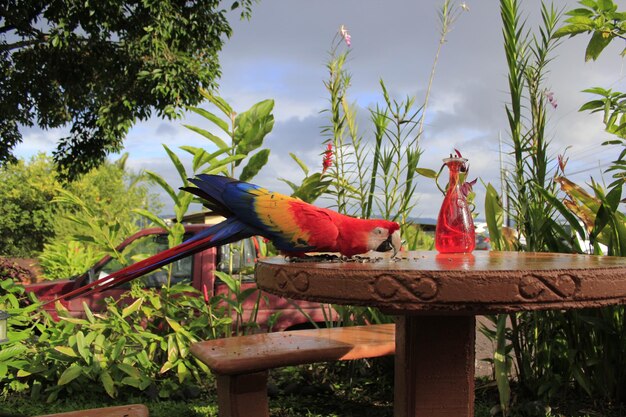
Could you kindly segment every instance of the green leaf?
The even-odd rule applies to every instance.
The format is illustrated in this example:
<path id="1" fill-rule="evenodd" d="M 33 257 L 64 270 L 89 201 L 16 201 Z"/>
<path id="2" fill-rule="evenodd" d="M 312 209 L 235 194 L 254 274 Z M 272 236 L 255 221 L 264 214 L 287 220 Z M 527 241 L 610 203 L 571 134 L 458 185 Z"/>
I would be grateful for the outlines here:
<path id="1" fill-rule="evenodd" d="M 193 194 L 183 191 L 181 196 L 179 199 L 179 204 L 175 205 L 174 208 L 175 213 L 177 222 L 182 225 L 184 215 L 187 213 L 189 206 L 193 201 L 195 197 Z M 184 234 L 184 229 L 182 231 Z M 181 236 L 182 238 L 182 233 Z"/>
<path id="2" fill-rule="evenodd" d="M 503 210 L 498 193 L 490 182 L 487 186 L 485 200 L 485 215 L 490 237 L 495 249 L 498 250 L 503 250 L 507 249 L 501 233 L 503 222 Z"/>
<path id="3" fill-rule="evenodd" d="M 129 364 L 124 363 L 120 363 L 116 365 L 121 371 L 132 377 L 140 377 L 141 375 L 140 371 L 133 366 Z"/>
<path id="4" fill-rule="evenodd" d="M 599 95 L 606 97 L 608 97 L 612 95 L 612 91 L 611 89 L 607 90 L 603 88 L 599 87 L 593 87 L 586 89 L 582 90 L 582 92 L 594 94 Z"/>
<path id="5" fill-rule="evenodd" d="M 574 377 L 578 383 L 585 391 L 589 396 L 593 395 L 589 384 L 590 382 L 580 367 L 580 365 L 578 365 L 573 368 L 572 369 L 572 373 Z"/>
<path id="6" fill-rule="evenodd" d="M 243 303 L 247 298 L 258 292 L 258 289 L 254 287 L 250 288 L 248 288 L 243 291 L 237 296 L 237 300 L 239 303 Z"/>
<path id="7" fill-rule="evenodd" d="M 0 363 L 7 361 L 12 358 L 14 358 L 28 350 L 26 346 L 22 344 L 12 345 L 14 346 L 3 347 L 0 351 Z"/>
<path id="8" fill-rule="evenodd" d="M 60 315 L 59 319 L 64 321 L 67 322 L 80 325 L 85 325 L 85 326 L 89 325 L 89 322 L 86 320 L 73 317 L 61 317 Z"/>
<path id="9" fill-rule="evenodd" d="M 600 54 L 612 40 L 612 36 L 605 36 L 603 32 L 596 32 L 592 36 L 590 41 L 587 46 L 585 54 L 585 61 L 596 60 Z"/>
<path id="10" fill-rule="evenodd" d="M 57 385 L 61 386 L 69 383 L 80 376 L 83 372 L 83 370 L 80 366 L 73 364 L 64 371 L 61 375 L 58 380 Z"/>
<path id="11" fill-rule="evenodd" d="M 598 110 L 603 109 L 605 105 L 603 100 L 593 100 L 584 104 L 580 107 L 578 111 Z"/>
<path id="12" fill-rule="evenodd" d="M 74 357 L 74 358 L 78 357 L 78 356 L 75 351 L 71 348 L 66 346 L 57 346 L 53 349 L 67 356 Z"/>
<path id="13" fill-rule="evenodd" d="M 298 164 L 306 176 L 308 176 L 309 170 L 308 166 L 299 158 L 293 153 L 290 152 L 289 154 L 294 161 Z"/>
<path id="14" fill-rule="evenodd" d="M 616 255 L 621 256 L 626 256 L 626 221 L 623 219 L 614 219 L 614 225 L 615 233 L 617 238 L 617 242 L 616 242 L 619 246 L 616 251 Z"/>
<path id="15" fill-rule="evenodd" d="M 122 336 L 118 340 L 112 352 L 111 356 L 111 360 L 113 361 L 117 360 L 120 356 L 126 344 L 126 338 Z"/>
<path id="16" fill-rule="evenodd" d="M 622 188 L 621 183 L 620 185 L 612 188 L 606 196 L 606 201 L 608 204 L 611 211 L 611 212 L 615 212 L 618 210 L 618 206 L 621 200 L 622 190 Z"/>
<path id="17" fill-rule="evenodd" d="M 207 169 L 203 170 L 203 173 L 211 174 L 215 174 L 227 169 L 226 168 L 226 165 L 246 158 L 246 155 L 240 154 L 236 154 L 238 155 L 233 155 L 211 164 Z"/>
<path id="18" fill-rule="evenodd" d="M 180 324 L 173 319 L 166 317 L 166 320 L 172 329 L 176 332 L 180 332 L 184 331 L 184 330 Z"/>
<path id="19" fill-rule="evenodd" d="M 181 384 L 186 380 L 189 375 L 189 371 L 187 367 L 185 365 L 183 361 L 179 361 L 177 371 L 178 376 L 178 380 Z"/>
<path id="20" fill-rule="evenodd" d="M 565 21 L 573 25 L 584 25 L 590 28 L 592 30 L 594 26 L 594 22 L 591 18 L 592 14 L 588 15 L 574 15 Z M 584 10 L 586 9 L 581 9 Z"/>
<path id="21" fill-rule="evenodd" d="M 266 135 L 272 130 L 274 123 L 274 118 L 271 114 L 274 104 L 274 100 L 265 100 L 255 104 L 247 111 L 239 114 L 235 120 L 235 129 L 233 141 L 236 146 L 236 153 L 246 155 L 261 146 Z"/>
<path id="22" fill-rule="evenodd" d="M 167 340 L 167 361 L 171 363 L 176 363 L 176 362 L 178 358 L 178 347 L 176 343 L 174 334 L 169 334 Z"/>
<path id="23" fill-rule="evenodd" d="M 96 323 L 95 322 L 95 318 L 92 312 L 86 302 L 82 301 L 84 302 L 82 303 L 84 311 L 88 321 L 92 324 Z"/>
<path id="24" fill-rule="evenodd" d="M 190 340 L 194 340 L 191 334 L 185 331 L 186 332 L 181 332 L 176 334 L 176 340 L 178 347 L 180 357 L 183 359 L 187 357 L 189 353 L 189 344 Z"/>
<path id="25" fill-rule="evenodd" d="M 87 345 L 84 334 L 81 330 L 76 333 L 76 343 L 78 351 L 81 356 L 85 361 L 88 364 L 92 363 L 91 362 L 91 358 L 90 351 Z"/>
<path id="26" fill-rule="evenodd" d="M 567 25 L 562 27 L 555 31 L 552 37 L 557 38 L 567 36 L 572 36 L 583 33 L 588 32 L 593 29 L 586 25 L 580 24 L 573 24 L 571 25 Z"/>
<path id="27" fill-rule="evenodd" d="M 150 179 L 159 185 L 162 189 L 166 191 L 172 200 L 176 203 L 177 201 L 177 195 L 173 188 L 159 175 L 151 171 L 145 171 L 145 173 Z"/>
<path id="28" fill-rule="evenodd" d="M 239 289 L 238 282 L 236 279 L 229 275 L 223 272 L 219 271 L 215 270 L 217 271 L 214 271 L 215 276 L 225 283 L 231 292 L 237 293 Z"/>
<path id="29" fill-rule="evenodd" d="M 293 182 L 283 178 L 278 178 L 278 180 L 284 182 L 291 187 L 294 192 L 298 190 L 299 187 L 294 183 Z"/>
<path id="30" fill-rule="evenodd" d="M 284 180 L 283 181 L 287 182 L 294 190 L 291 196 L 302 200 L 308 203 L 312 203 L 329 188 L 332 182 L 330 179 L 324 179 L 324 176 L 320 173 L 316 173 L 305 178 L 300 186 L 297 186 Z"/>
<path id="31" fill-rule="evenodd" d="M 159 371 L 160 374 L 162 374 L 168 371 L 169 370 L 174 368 L 174 364 L 168 361 L 166 361 Z"/>
<path id="32" fill-rule="evenodd" d="M 124 385 L 131 386 L 136 388 L 140 388 L 142 380 L 138 377 L 124 377 L 120 382 Z"/>
<path id="33" fill-rule="evenodd" d="M 584 16 L 589 17 L 593 16 L 593 11 L 588 9 L 582 8 L 576 8 L 565 13 L 566 15 L 571 16 Z"/>
<path id="34" fill-rule="evenodd" d="M 593 10 L 597 10 L 596 0 L 580 0 L 579 2 L 580 4 L 589 8 Z"/>
<path id="35" fill-rule="evenodd" d="M 220 137 L 215 135 L 208 131 L 198 127 L 187 125 L 182 125 L 185 127 L 203 136 L 208 139 L 215 144 L 218 148 L 222 150 L 227 150 L 232 148 L 223 141 Z"/>
<path id="36" fill-rule="evenodd" d="M 164 144 L 161 146 L 163 146 L 172 162 L 180 176 L 182 182 L 184 186 L 187 186 L 187 178 L 188 176 L 184 167 L 178 156 L 172 151 Z"/>
<path id="37" fill-rule="evenodd" d="M 117 394 L 117 389 L 116 391 L 115 385 L 110 373 L 106 370 L 105 371 L 104 369 L 100 375 L 100 379 L 105 390 L 110 397 L 115 398 Z"/>
<path id="38" fill-rule="evenodd" d="M 143 298 L 138 298 L 138 299 L 133 302 L 133 303 L 126 307 L 122 310 L 122 318 L 125 318 L 134 313 L 140 309 L 143 302 Z"/>
<path id="39" fill-rule="evenodd" d="M 217 107 L 228 117 L 230 117 L 234 112 L 233 110 L 227 102 L 222 98 L 218 96 L 210 95 L 208 95 L 207 99 Z"/>
<path id="40" fill-rule="evenodd" d="M 231 134 L 228 123 L 211 112 L 201 108 L 196 107 L 192 107 L 188 109 L 205 118 L 210 121 L 217 126 L 228 135 L 230 136 Z"/>
<path id="41" fill-rule="evenodd" d="M 416 173 L 427 178 L 436 179 L 437 177 L 437 172 L 431 169 L 423 168 L 416 168 Z"/>
<path id="42" fill-rule="evenodd" d="M 587 235 L 584 229 L 581 225 L 577 218 L 562 202 L 562 201 L 555 196 L 547 190 L 546 190 L 541 187 L 535 187 L 551 205 L 556 208 L 559 212 L 568 222 L 572 228 L 581 238 Z"/>
<path id="43" fill-rule="evenodd" d="M 600 206 L 596 215 L 592 237 L 594 238 L 600 234 L 612 218 L 612 213 L 609 207 L 608 209 L 606 205 L 607 204 L 603 203 Z"/>
<path id="44" fill-rule="evenodd" d="M 206 153 L 206 152 L 198 157 L 197 168 L 193 170 L 195 171 L 194 172 L 201 166 L 208 163 L 211 163 L 219 156 L 230 151 L 230 147 L 225 149 L 221 149 L 217 151 L 210 154 Z"/>
<path id="45" fill-rule="evenodd" d="M 604 12 L 611 12 L 615 10 L 616 10 L 617 6 L 613 3 L 613 0 L 597 0 L 597 3 L 599 11 Z"/>
<path id="46" fill-rule="evenodd" d="M 166 230 L 168 230 L 168 226 L 163 219 L 162 219 L 155 214 L 149 211 L 144 209 L 139 209 L 138 208 L 131 210 L 134 212 L 146 218 L 157 225 L 158 226 Z"/>
<path id="47" fill-rule="evenodd" d="M 218 156 L 228 151 L 231 148 L 219 149 L 218 151 L 211 153 L 206 152 L 204 149 L 196 147 L 188 146 L 181 146 L 180 149 L 184 150 L 194 156 L 193 160 L 192 167 L 193 172 L 195 172 L 203 165 L 209 162 Z"/>
<path id="48" fill-rule="evenodd" d="M 242 181 L 248 181 L 255 177 L 262 168 L 267 164 L 270 152 L 270 149 L 263 149 L 251 157 L 247 165 L 243 169 L 239 179 Z"/>
<path id="49" fill-rule="evenodd" d="M 104 348 L 106 339 L 104 335 L 105 334 L 99 333 L 95 339 L 94 342 L 94 351 L 97 353 L 102 352 Z"/>
<path id="50" fill-rule="evenodd" d="M 508 376 L 508 371 L 506 347 L 506 324 L 507 316 L 501 313 L 498 317 L 496 331 L 496 348 L 494 352 L 494 359 L 495 377 L 500 399 L 500 405 L 503 411 L 508 410 L 510 401 L 510 388 Z"/>

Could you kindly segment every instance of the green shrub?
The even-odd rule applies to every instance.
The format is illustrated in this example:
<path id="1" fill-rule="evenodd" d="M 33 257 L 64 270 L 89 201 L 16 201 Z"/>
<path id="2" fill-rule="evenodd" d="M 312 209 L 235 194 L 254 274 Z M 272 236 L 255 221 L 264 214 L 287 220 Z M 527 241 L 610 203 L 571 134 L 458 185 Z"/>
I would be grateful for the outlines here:
<path id="1" fill-rule="evenodd" d="M 34 400 L 42 398 L 49 402 L 65 396 L 105 394 L 112 397 L 142 394 L 160 398 L 185 397 L 196 391 L 188 388 L 211 380 L 206 366 L 189 354 L 189 346 L 196 341 L 223 336 L 222 331 L 230 327 L 232 319 L 226 315 L 222 296 L 214 297 L 207 301 L 191 286 L 177 285 L 157 291 L 133 288 L 129 294 L 133 299 L 123 304 L 109 299 L 107 314 L 95 314 L 84 304 L 86 319 L 70 318 L 62 308 L 58 307 L 60 322 L 54 322 L 48 314 L 38 309 L 37 303 L 27 305 L 22 287 L 14 284 L 12 280 L 4 280 L 1 287 L 7 292 L 0 296 L 0 305 L 6 305 L 11 315 L 9 340 L 0 353 L 0 394 L 29 393 Z"/>
<path id="2" fill-rule="evenodd" d="M 86 246 L 76 241 L 63 242 L 59 241 L 54 241 L 53 243 L 45 244 L 43 253 L 39 257 L 40 266 L 46 271 L 46 277 L 53 279 L 66 279 L 83 273 L 86 271 L 102 258 L 104 254 L 95 250 L 90 246 Z"/>

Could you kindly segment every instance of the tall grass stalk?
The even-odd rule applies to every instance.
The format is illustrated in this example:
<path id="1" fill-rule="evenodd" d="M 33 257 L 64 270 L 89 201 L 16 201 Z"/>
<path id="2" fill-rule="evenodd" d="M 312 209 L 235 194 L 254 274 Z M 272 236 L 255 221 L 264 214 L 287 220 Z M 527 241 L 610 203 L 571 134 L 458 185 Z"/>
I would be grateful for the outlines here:
<path id="1" fill-rule="evenodd" d="M 621 193 L 621 185 L 605 193 L 597 184 L 591 183 L 595 195 L 589 195 L 563 177 L 557 178 L 546 135 L 548 100 L 544 83 L 550 57 L 557 44 L 554 36 L 560 15 L 553 6 L 541 5 L 542 21 L 538 36 L 530 36 L 520 21 L 517 0 L 501 0 L 505 52 L 509 69 L 510 102 L 506 109 L 510 129 L 512 169 L 507 181 L 512 192 L 508 195 L 518 233 L 525 238 L 525 244 L 519 246 L 521 250 L 561 252 L 579 251 L 572 234 L 556 222 L 559 214 L 580 234 L 587 236 L 595 243 L 602 241 L 613 255 L 626 255 L 622 248 L 626 240 L 626 218 L 618 209 Z M 622 402 L 626 397 L 626 337 L 624 333 L 624 308 L 616 307 L 592 310 L 536 312 L 510 315 L 511 329 L 503 329 L 498 325 L 497 339 L 501 342 L 503 334 L 508 338 L 510 345 L 498 344 L 497 355 L 506 354 L 512 347 L 520 385 L 526 393 L 549 401 L 558 396 L 572 396 L 585 394 L 595 401 Z M 506 386 L 501 389 L 501 401 L 505 403 Z M 578 215 L 585 225 L 581 227 L 574 215 Z M 566 198 L 559 196 L 559 185 Z M 505 319 L 501 316 L 498 323 Z"/>
<path id="2" fill-rule="evenodd" d="M 553 162 L 550 158 L 545 133 L 547 119 L 546 115 L 545 76 L 550 57 L 556 45 L 553 37 L 560 15 L 553 6 L 548 7 L 542 3 L 541 10 L 542 19 L 538 36 L 531 35 L 520 18 L 518 0 L 500 0 L 505 55 L 507 63 L 510 103 L 505 107 L 510 130 L 511 164 L 510 176 L 506 176 L 508 194 L 507 199 L 511 204 L 509 216 L 514 220 L 518 235 L 525 239 L 525 244 L 518 243 L 520 249 L 530 251 L 557 251 L 564 248 L 559 247 L 559 238 L 564 235 L 562 228 L 554 221 L 556 210 L 541 190 L 556 191 Z M 558 383 L 557 373 L 550 366 L 552 329 L 548 322 L 550 313 L 525 313 L 510 315 L 511 328 L 509 335 L 516 361 L 517 371 L 521 385 L 536 394 L 550 393 L 554 390 L 549 384 Z M 504 333 L 509 331 L 501 324 L 505 321 L 502 315 L 498 318 L 496 359 L 508 353 L 510 348 L 501 343 Z M 509 386 L 503 382 L 500 371 L 498 385 L 503 412 L 507 410 L 509 398 Z M 547 386 L 539 381 L 550 381 Z"/>
<path id="3" fill-rule="evenodd" d="M 382 109 L 377 104 L 376 109 L 370 109 L 371 119 L 375 129 L 374 135 L 375 139 L 375 145 L 372 164 L 371 167 L 371 174 L 369 188 L 369 192 L 365 208 L 365 218 L 370 218 L 372 213 L 374 194 L 376 190 L 376 181 L 380 157 L 382 143 L 389 121 L 387 111 Z"/>
<path id="4" fill-rule="evenodd" d="M 422 152 L 418 140 L 424 127 L 423 106 L 416 106 L 414 97 L 409 96 L 399 101 L 391 98 L 383 81 L 380 82 L 384 103 L 370 110 L 370 119 L 373 123 L 374 137 L 371 145 L 361 134 L 357 122 L 357 106 L 349 104 L 348 95 L 351 77 L 346 68 L 349 50 L 340 50 L 345 39 L 339 33 L 333 40 L 327 65 L 328 75 L 324 85 L 329 95 L 328 107 L 324 111 L 328 115 L 329 123 L 321 129 L 326 143 L 330 143 L 334 152 L 333 164 L 326 174 L 333 180 L 325 192 L 333 199 L 333 207 L 339 212 L 364 218 L 381 217 L 400 222 L 405 235 L 410 235 L 412 244 L 426 241 L 409 221 L 410 214 L 416 203 L 415 199 L 416 185 L 415 176 Z M 461 9 L 454 9 L 450 0 L 444 0 L 440 14 L 441 26 L 441 36 L 428 84 L 426 103 L 430 94 L 439 55 L 448 34 Z M 338 309 L 343 311 L 341 320 L 345 322 L 359 322 L 361 312 Z M 371 319 L 380 320 L 377 316 L 369 312 Z"/>
<path id="5" fill-rule="evenodd" d="M 330 172 L 333 178 L 332 184 L 328 191 L 335 199 L 335 205 L 338 212 L 343 213 L 348 213 L 348 193 L 346 179 L 348 175 L 346 165 L 351 153 L 346 142 L 346 127 L 345 96 L 350 83 L 351 75 L 343 68 L 349 54 L 349 50 L 338 52 L 342 42 L 341 36 L 337 35 L 333 42 L 333 46 L 330 52 L 330 58 L 327 64 L 328 78 L 324 83 L 329 95 L 329 108 L 324 111 L 329 113 L 330 124 L 322 129 L 322 134 L 328 137 L 326 141 L 332 143 L 335 155 Z"/>
<path id="6" fill-rule="evenodd" d="M 542 21 L 538 37 L 529 35 L 520 22 L 518 0 L 501 0 L 501 12 L 503 24 L 504 45 L 509 73 L 510 104 L 506 108 L 509 123 L 512 164 L 511 175 L 506 179 L 512 192 L 507 196 L 511 204 L 511 215 L 514 220 L 519 234 L 526 239 L 525 249 L 529 251 L 539 251 L 554 250 L 553 242 L 558 234 L 553 221 L 555 210 L 538 189 L 554 191 L 557 187 L 553 177 L 555 163 L 549 156 L 548 147 L 549 143 L 545 138 L 546 116 L 546 89 L 543 84 L 551 54 L 556 45 L 552 37 L 556 29 L 560 14 L 552 7 L 548 7 L 543 4 L 541 9 Z"/>
<path id="7" fill-rule="evenodd" d="M 418 143 L 419 138 L 415 133 L 422 108 L 414 109 L 415 98 L 407 96 L 403 101 L 392 100 L 383 81 L 381 85 L 385 107 L 381 110 L 372 111 L 374 121 L 381 124 L 376 126 L 376 132 L 382 132 L 385 140 L 382 146 L 378 149 L 378 171 L 374 174 L 383 182 L 378 188 L 380 192 L 381 198 L 375 200 L 378 211 L 383 217 L 406 224 L 410 213 L 414 206 L 413 198 L 415 191 L 414 176 L 422 153 Z"/>
<path id="8" fill-rule="evenodd" d="M 433 83 L 440 54 L 444 45 L 447 41 L 447 37 L 453 26 L 463 10 L 470 10 L 465 6 L 457 6 L 454 1 L 444 0 L 439 12 L 440 28 L 440 35 L 437 50 L 434 57 L 428 82 L 423 104 L 423 112 L 419 123 L 418 136 L 421 136 L 424 130 L 425 116 L 428 105 Z"/>

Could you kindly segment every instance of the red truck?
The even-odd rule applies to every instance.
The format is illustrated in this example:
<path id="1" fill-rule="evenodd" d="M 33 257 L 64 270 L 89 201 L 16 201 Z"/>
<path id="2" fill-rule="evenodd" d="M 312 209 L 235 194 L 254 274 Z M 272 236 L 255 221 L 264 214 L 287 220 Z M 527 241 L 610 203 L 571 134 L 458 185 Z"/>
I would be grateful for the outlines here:
<path id="1" fill-rule="evenodd" d="M 172 283 L 187 282 L 200 291 L 201 296 L 227 295 L 229 291 L 227 285 L 216 276 L 215 271 L 221 271 L 227 273 L 232 270 L 233 275 L 243 272 L 242 291 L 248 288 L 256 288 L 253 272 L 255 262 L 258 257 L 258 241 L 252 238 L 231 245 L 239 249 L 234 251 L 226 245 L 205 250 L 177 261 L 173 263 Z M 264 293 L 258 309 L 257 322 L 261 328 L 267 329 L 272 316 L 280 313 L 271 330 L 282 330 L 308 327 L 312 326 L 312 321 L 322 325 L 327 317 L 321 305 L 317 303 L 288 300 Z M 123 267 L 116 259 L 106 256 L 83 274 L 71 279 L 39 282 L 25 285 L 26 291 L 35 293 L 41 301 L 50 300 L 103 277 Z M 128 238 L 118 247 L 119 252 L 126 249 L 127 258 L 131 260 L 133 255 L 152 255 L 168 248 L 167 232 L 160 228 L 151 228 L 142 230 Z M 120 299 L 129 288 L 129 283 L 97 293 L 78 297 L 62 302 L 73 317 L 85 317 L 83 302 L 87 304 L 92 311 L 103 311 L 107 308 L 103 300 L 108 297 Z M 138 278 L 145 287 L 159 288 L 167 282 L 167 274 L 162 268 Z M 185 240 L 210 226 L 203 224 L 185 225 Z M 244 304 L 244 311 L 251 311 L 257 299 L 258 292 L 247 298 Z M 53 303 L 46 306 L 53 317 L 57 317 Z"/>

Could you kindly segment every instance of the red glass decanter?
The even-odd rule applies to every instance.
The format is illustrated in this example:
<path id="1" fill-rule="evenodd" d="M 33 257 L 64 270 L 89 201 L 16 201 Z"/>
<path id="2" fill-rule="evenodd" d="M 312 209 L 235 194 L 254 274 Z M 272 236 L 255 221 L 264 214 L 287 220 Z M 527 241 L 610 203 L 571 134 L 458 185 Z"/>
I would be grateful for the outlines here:
<path id="1" fill-rule="evenodd" d="M 475 231 L 471 211 L 466 196 L 462 191 L 462 186 L 460 176 L 460 171 L 465 169 L 467 159 L 458 157 L 451 157 L 443 160 L 449 171 L 449 181 L 447 190 L 438 217 L 435 235 L 435 247 L 439 253 L 469 253 L 475 248 Z"/>

